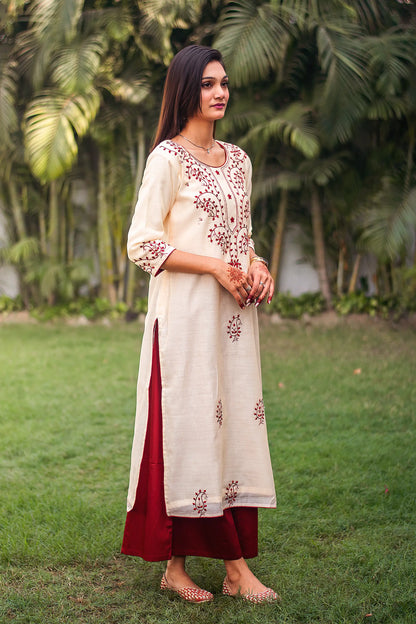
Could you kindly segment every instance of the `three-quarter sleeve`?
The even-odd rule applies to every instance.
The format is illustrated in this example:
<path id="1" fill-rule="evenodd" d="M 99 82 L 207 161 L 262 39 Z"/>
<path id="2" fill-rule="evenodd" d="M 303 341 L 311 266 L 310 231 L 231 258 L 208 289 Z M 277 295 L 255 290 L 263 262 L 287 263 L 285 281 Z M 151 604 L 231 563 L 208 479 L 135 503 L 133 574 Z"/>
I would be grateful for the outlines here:
<path id="1" fill-rule="evenodd" d="M 175 248 L 169 244 L 166 225 L 166 218 L 174 202 L 180 182 L 180 175 L 177 162 L 161 152 L 156 148 L 150 155 L 147 161 L 138 197 L 127 240 L 127 251 L 129 259 L 145 271 L 155 276 L 161 270 L 161 266 Z"/>

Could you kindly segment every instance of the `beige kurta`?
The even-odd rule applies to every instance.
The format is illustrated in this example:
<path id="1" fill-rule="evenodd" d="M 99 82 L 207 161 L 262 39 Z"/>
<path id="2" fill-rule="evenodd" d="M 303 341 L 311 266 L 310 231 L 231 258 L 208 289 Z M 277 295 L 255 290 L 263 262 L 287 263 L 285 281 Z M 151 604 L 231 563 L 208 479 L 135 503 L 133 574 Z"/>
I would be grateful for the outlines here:
<path id="1" fill-rule="evenodd" d="M 252 244 L 250 212 L 251 164 L 247 155 L 238 147 L 222 142 L 226 160 L 221 167 L 211 167 L 199 161 L 182 147 L 169 140 L 161 143 L 149 156 L 128 238 L 128 254 L 130 259 L 150 274 L 149 301 L 141 352 L 137 396 L 137 408 L 128 499 L 128 510 L 134 505 L 148 417 L 148 391 L 151 368 L 153 327 L 158 320 L 162 395 L 164 482 L 167 514 L 171 516 L 198 517 L 215 517 L 231 506 L 274 507 L 276 502 L 268 445 L 262 394 L 257 315 L 254 304 L 242 311 L 231 295 L 212 276 L 163 271 L 160 266 L 174 249 L 219 258 L 246 271 L 249 265 L 249 248 Z"/>

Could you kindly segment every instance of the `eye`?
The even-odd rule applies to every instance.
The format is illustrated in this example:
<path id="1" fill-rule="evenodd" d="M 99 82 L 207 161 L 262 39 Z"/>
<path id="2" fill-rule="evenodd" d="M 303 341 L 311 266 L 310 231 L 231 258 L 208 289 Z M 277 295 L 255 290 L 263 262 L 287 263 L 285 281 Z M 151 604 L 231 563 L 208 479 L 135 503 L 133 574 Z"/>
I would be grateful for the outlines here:
<path id="1" fill-rule="evenodd" d="M 229 81 L 227 81 L 229 80 L 225 81 L 222 83 L 222 87 L 229 88 Z"/>
<path id="2" fill-rule="evenodd" d="M 212 82 L 203 82 L 201 85 L 202 88 L 210 88 L 212 86 L 211 83 Z"/>

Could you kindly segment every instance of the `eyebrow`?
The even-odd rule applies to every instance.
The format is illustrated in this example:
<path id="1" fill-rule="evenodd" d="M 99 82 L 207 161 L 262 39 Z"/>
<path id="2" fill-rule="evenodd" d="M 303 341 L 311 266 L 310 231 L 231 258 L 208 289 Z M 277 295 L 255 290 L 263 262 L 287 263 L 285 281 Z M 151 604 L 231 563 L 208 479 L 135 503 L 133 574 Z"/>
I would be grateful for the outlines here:
<path id="1" fill-rule="evenodd" d="M 209 80 L 214 80 L 217 78 L 210 76 L 204 76 L 200 79 L 202 80 L 206 80 L 211 79 Z M 227 76 L 229 75 L 224 75 L 221 79 L 222 80 L 229 77 Z"/>

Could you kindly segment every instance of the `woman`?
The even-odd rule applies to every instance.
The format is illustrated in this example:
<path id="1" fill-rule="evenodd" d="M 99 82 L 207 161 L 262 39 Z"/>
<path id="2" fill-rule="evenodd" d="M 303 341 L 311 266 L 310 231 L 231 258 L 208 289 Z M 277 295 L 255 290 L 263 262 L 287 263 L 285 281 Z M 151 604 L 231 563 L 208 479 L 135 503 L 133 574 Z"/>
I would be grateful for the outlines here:
<path id="1" fill-rule="evenodd" d="M 275 494 L 267 440 L 262 395 L 256 306 L 272 299 L 274 287 L 265 259 L 256 256 L 251 236 L 250 206 L 251 166 L 249 158 L 239 147 L 214 140 L 215 122 L 224 116 L 229 97 L 228 80 L 219 51 L 200 46 L 187 46 L 176 55 L 168 70 L 156 139 L 148 160 L 128 238 L 128 257 L 151 275 L 148 307 L 139 368 L 136 421 L 132 457 L 127 516 L 122 552 L 152 561 L 168 560 L 160 588 L 173 590 L 186 600 L 197 603 L 212 600 L 213 594 L 196 586 L 185 570 L 186 555 L 222 558 L 227 569 L 222 592 L 254 602 L 275 601 L 278 594 L 263 585 L 250 570 L 245 560 L 257 555 L 257 507 L 275 507 Z"/>

